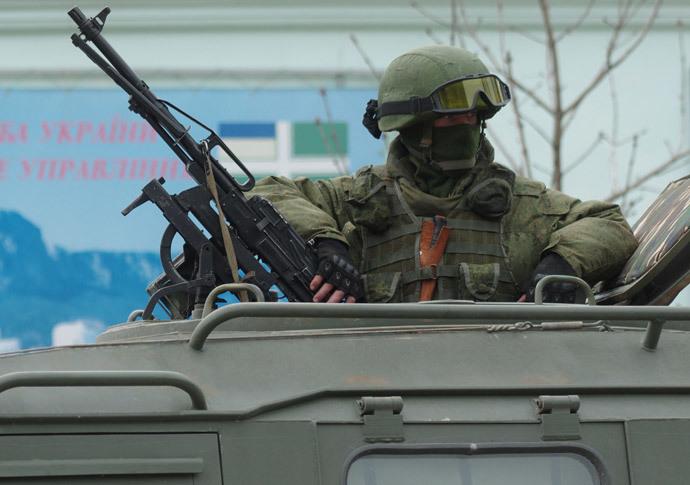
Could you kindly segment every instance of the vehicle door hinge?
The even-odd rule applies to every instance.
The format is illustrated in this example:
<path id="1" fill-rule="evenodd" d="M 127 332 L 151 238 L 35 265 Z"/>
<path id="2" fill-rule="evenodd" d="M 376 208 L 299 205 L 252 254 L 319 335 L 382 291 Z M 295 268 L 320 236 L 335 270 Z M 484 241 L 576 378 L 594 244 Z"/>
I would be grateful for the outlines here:
<path id="1" fill-rule="evenodd" d="M 403 406 L 403 402 L 401 396 L 392 396 L 388 397 L 363 397 L 355 402 L 359 412 L 363 419 L 363 429 L 364 441 L 369 442 L 397 442 L 404 441 L 403 430 L 403 419 L 401 413 Z"/>
<path id="2" fill-rule="evenodd" d="M 537 400 L 537 413 L 541 420 L 542 428 L 542 441 L 567 440 L 577 440 L 581 439 L 579 414 L 577 412 L 580 405 L 580 400 L 578 395 L 568 395 L 566 396 L 540 396 Z"/>

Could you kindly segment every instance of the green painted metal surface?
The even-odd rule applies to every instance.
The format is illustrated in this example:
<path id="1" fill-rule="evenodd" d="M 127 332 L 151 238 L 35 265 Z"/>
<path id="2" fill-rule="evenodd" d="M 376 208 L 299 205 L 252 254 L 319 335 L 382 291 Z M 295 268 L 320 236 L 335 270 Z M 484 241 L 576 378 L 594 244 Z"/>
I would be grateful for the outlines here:
<path id="1" fill-rule="evenodd" d="M 0 436 L 0 480 L 4 483 L 94 483 L 100 481 L 125 484 L 146 483 L 166 483 L 210 484 L 221 483 L 222 478 L 220 466 L 218 438 L 214 433 L 111 433 L 88 434 L 56 434 Z"/>
<path id="2" fill-rule="evenodd" d="M 109 328 L 96 344 L 1 354 L 0 363 L 0 450 L 13 449 L 0 457 L 0 475 L 4 482 L 39 483 L 88 483 L 95 472 L 122 483 L 158 483 L 162 476 L 171 483 L 228 483 L 338 484 L 361 450 L 417 449 L 501 445 L 527 448 L 542 444 L 558 455 L 570 444 L 599 455 L 606 471 L 598 483 L 670 483 L 690 474 L 690 463 L 683 458 L 690 421 L 690 353 L 690 309 L 677 307 L 582 306 L 452 303 L 371 305 L 331 305 L 260 303 L 234 304 L 212 312 L 201 320 L 130 322 Z M 642 346 L 651 339 L 657 342 L 652 352 Z"/>

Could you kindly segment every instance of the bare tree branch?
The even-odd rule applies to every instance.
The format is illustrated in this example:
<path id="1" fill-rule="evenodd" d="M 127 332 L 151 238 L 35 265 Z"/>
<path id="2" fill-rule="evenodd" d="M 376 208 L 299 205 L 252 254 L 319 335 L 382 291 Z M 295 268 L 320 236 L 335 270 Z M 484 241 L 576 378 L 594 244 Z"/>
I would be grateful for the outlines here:
<path id="1" fill-rule="evenodd" d="M 677 21 L 679 29 L 679 51 L 681 71 L 679 102 L 680 106 L 681 118 L 679 140 L 674 150 L 667 139 L 666 144 L 670 153 L 670 158 L 665 162 L 659 165 L 654 169 L 631 183 L 630 180 L 632 176 L 634 161 L 637 151 L 637 136 L 633 141 L 633 150 L 629 164 L 628 174 L 626 187 L 620 191 L 616 191 L 610 195 L 608 200 L 614 200 L 623 196 L 623 203 L 627 202 L 625 197 L 633 190 L 641 189 L 641 185 L 648 180 L 654 177 L 676 168 L 677 163 L 689 157 L 690 155 L 690 149 L 682 150 L 682 148 L 685 144 L 686 116 L 686 109 L 685 104 L 687 89 L 687 62 L 683 34 L 683 26 L 681 21 Z"/>
<path id="2" fill-rule="evenodd" d="M 361 47 L 357 38 L 354 34 L 350 34 L 350 38 L 365 62 L 376 79 L 377 81 L 381 82 L 381 75 L 378 71 L 374 66 L 371 60 Z"/>
<path id="3" fill-rule="evenodd" d="M 637 188 L 650 179 L 667 171 L 675 167 L 678 162 L 690 157 L 690 149 L 687 149 L 673 156 L 665 162 L 659 165 L 652 170 L 643 175 L 637 179 L 631 184 L 625 188 L 611 194 L 606 199 L 607 202 L 611 202 L 621 197 L 632 190 Z"/>
<path id="4" fill-rule="evenodd" d="M 557 190 L 561 190 L 562 183 L 561 150 L 561 145 L 563 134 L 563 128 L 562 123 L 563 119 L 562 102 L 561 96 L 562 92 L 556 44 L 549 14 L 549 6 L 547 0 L 539 0 L 547 41 L 547 52 L 549 57 L 553 96 L 553 106 L 552 108 L 554 113 L 552 139 L 553 173 L 552 171 L 551 186 Z"/>
<path id="5" fill-rule="evenodd" d="M 499 73 L 505 77 L 507 82 L 514 88 L 518 89 L 528 96 L 533 102 L 547 112 L 552 114 L 552 108 L 537 96 L 534 91 L 526 87 L 518 80 L 510 75 L 503 67 L 503 63 L 493 55 L 493 53 L 489 47 L 481 41 L 474 26 L 470 23 L 463 1 L 460 1 L 460 8 L 463 20 L 463 24 L 467 33 L 477 45 L 486 57 Z"/>
<path id="6" fill-rule="evenodd" d="M 563 169 L 563 175 L 565 176 L 573 170 L 583 162 L 601 143 L 605 138 L 604 134 L 601 131 L 596 138 L 592 142 L 572 163 Z"/>
<path id="7" fill-rule="evenodd" d="M 518 132 L 518 139 L 521 152 L 521 160 L 519 173 L 530 178 L 532 177 L 531 163 L 528 152 L 528 147 L 520 107 L 519 98 L 514 92 L 512 97 L 513 105 L 513 112 L 515 116 L 515 121 Z M 499 41 L 501 56 L 506 66 L 506 71 L 512 79 L 512 57 L 510 52 L 506 51 L 505 44 L 505 38 L 503 24 L 503 3 L 499 1 L 497 6 L 499 23 Z"/>
<path id="8" fill-rule="evenodd" d="M 676 148 L 676 152 L 680 151 L 685 144 L 687 129 L 687 110 L 686 106 L 688 90 L 688 64 L 685 50 L 684 31 L 684 26 L 683 21 L 677 20 L 679 48 L 680 66 L 681 77 L 680 80 L 680 92 L 679 96 L 680 116 L 680 130 L 678 142 Z"/>
<path id="9" fill-rule="evenodd" d="M 668 159 L 637 179 L 632 181 L 635 166 L 637 162 L 640 133 L 634 134 L 631 139 L 621 141 L 619 130 L 619 104 L 613 71 L 629 58 L 646 37 L 659 14 L 662 0 L 618 0 L 616 16 L 613 22 L 603 21 L 612 28 L 604 51 L 604 59 L 600 68 L 568 103 L 563 96 L 565 87 L 559 67 L 559 42 L 581 27 L 592 14 L 596 0 L 588 0 L 578 16 L 558 33 L 551 24 L 550 0 L 539 0 L 538 4 L 541 11 L 544 39 L 539 38 L 531 32 L 524 32 L 513 26 L 506 25 L 503 1 L 498 2 L 498 19 L 499 49 L 498 56 L 483 42 L 480 34 L 482 22 L 481 18 L 470 19 L 464 0 L 449 0 L 451 9 L 450 17 L 437 18 L 421 6 L 421 1 L 417 0 L 411 4 L 420 13 L 442 27 L 450 29 L 450 44 L 471 38 L 482 56 L 511 87 L 516 128 L 521 152 L 519 157 L 509 155 L 515 151 L 506 150 L 498 136 L 494 142 L 505 158 L 517 171 L 531 176 L 531 169 L 551 174 L 551 186 L 559 189 L 564 176 L 577 168 L 606 140 L 610 145 L 609 162 L 613 191 L 609 200 L 624 198 L 622 204 L 633 206 L 637 201 L 629 195 L 632 190 L 641 190 L 646 181 L 678 166 L 679 160 L 687 160 L 690 150 L 681 151 L 686 144 L 687 132 L 686 108 L 688 84 L 682 21 L 678 23 L 681 64 L 681 92 L 679 102 L 681 113 L 681 133 L 675 149 L 668 143 L 670 155 Z M 612 117 L 609 137 L 602 132 L 571 162 L 566 165 L 562 153 L 565 134 L 573 122 L 580 107 L 608 77 L 611 101 Z M 512 55 L 506 41 L 506 32 L 512 32 L 544 45 L 547 57 L 547 86 L 551 93 L 550 99 L 542 94 L 543 86 L 531 87 L 515 75 Z M 527 130 L 534 130 L 551 148 L 553 171 L 532 163 L 529 157 Z M 633 142 L 628 162 L 624 188 L 619 189 L 617 147 Z M 525 115 L 524 110 L 531 103 L 548 114 L 551 126 L 548 132 L 545 123 L 536 121 Z M 638 28 L 630 28 L 633 20 L 639 18 L 643 9 L 646 16 Z M 427 35 L 437 41 L 428 27 Z"/>
<path id="10" fill-rule="evenodd" d="M 622 22 L 624 25 L 629 23 L 633 19 L 634 19 L 642 7 L 646 2 L 646 0 L 638 0 L 637 4 L 632 3 L 635 0 L 626 0 L 625 5 L 620 5 L 620 0 L 619 1 L 619 15 L 619 22 Z M 622 48 L 627 44 L 634 42 L 637 35 L 633 34 L 628 39 L 621 42 L 617 47 Z M 603 21 L 608 25 L 610 25 L 606 19 Z"/>
<path id="11" fill-rule="evenodd" d="M 529 125 L 541 138 L 549 144 L 551 144 L 551 136 L 543 130 L 543 128 L 535 121 L 525 115 L 522 116 L 522 121 Z"/>
<path id="12" fill-rule="evenodd" d="M 520 81 L 514 77 L 510 77 L 512 75 L 503 69 L 500 69 L 499 72 L 505 77 L 507 82 L 514 88 L 513 91 L 518 90 L 524 94 L 532 101 L 550 115 L 552 116 L 554 115 L 554 111 L 551 106 L 544 102 L 536 93 L 536 89 L 531 89 L 527 87 Z"/>
<path id="13" fill-rule="evenodd" d="M 412 7 L 425 17 L 441 26 L 452 29 L 452 23 L 449 23 L 432 15 L 417 2 L 414 1 L 410 3 Z"/>
<path id="14" fill-rule="evenodd" d="M 343 174 L 339 158 L 333 150 L 330 144 L 321 120 L 319 117 L 315 117 L 314 121 L 316 125 L 321 139 L 329 154 L 334 165 L 339 174 Z"/>
<path id="15" fill-rule="evenodd" d="M 519 28 L 515 26 L 508 26 L 506 29 L 507 31 L 515 33 L 537 44 L 544 45 L 546 44 L 543 38 L 535 35 L 533 35 L 529 32 Z"/>
<path id="16" fill-rule="evenodd" d="M 475 27 L 470 21 L 465 8 L 464 1 L 460 0 L 460 9 L 464 27 L 467 33 L 475 42 L 480 49 L 493 65 L 500 69 L 501 69 L 502 64 L 499 59 L 496 58 L 486 44 L 482 42 L 477 33 L 477 29 Z"/>
<path id="17" fill-rule="evenodd" d="M 650 29 L 657 17 L 661 4 L 661 0 L 656 0 L 653 9 L 652 13 L 643 27 L 635 38 L 632 44 L 616 59 L 612 61 L 611 59 L 617 38 L 623 25 L 615 30 L 608 47 L 605 63 L 589 84 L 582 90 L 580 95 L 563 110 L 566 113 L 576 110 L 585 98 L 589 95 L 611 70 L 615 68 L 623 62 L 635 49 L 642 41 Z"/>
<path id="18" fill-rule="evenodd" d="M 344 175 L 348 173 L 348 169 L 341 143 L 335 129 L 335 124 L 332 117 L 327 95 L 325 88 L 321 88 L 319 91 L 322 98 L 330 134 L 330 138 L 335 149 L 335 153 L 331 150 L 329 141 L 318 118 L 316 120 L 317 125 L 324 141 L 324 143 L 331 154 L 335 165 L 340 175 Z"/>
<path id="19" fill-rule="evenodd" d="M 551 173 L 549 168 L 539 164 L 534 163 L 533 166 L 535 169 L 536 170 L 543 174 L 548 175 Z"/>
<path id="20" fill-rule="evenodd" d="M 451 15 L 450 38 L 450 45 L 454 46 L 456 39 L 459 35 L 457 9 L 457 0 L 451 0 Z"/>
<path id="21" fill-rule="evenodd" d="M 607 77 L 609 81 L 609 92 L 611 99 L 612 108 L 611 129 L 611 137 L 614 142 L 610 144 L 609 157 L 609 168 L 612 192 L 617 190 L 617 184 L 616 145 L 618 138 L 619 116 L 619 108 L 618 99 L 614 76 L 613 72 L 609 72 Z"/>
<path id="22" fill-rule="evenodd" d="M 629 187 L 631 186 L 632 176 L 634 169 L 635 164 L 637 157 L 638 137 L 634 135 L 633 141 L 630 158 L 628 163 L 628 167 L 625 186 Z M 628 195 L 630 194 L 630 190 L 624 194 L 622 199 L 621 206 L 628 207 Z"/>
<path id="23" fill-rule="evenodd" d="M 640 138 L 647 133 L 647 129 L 642 129 L 628 137 L 617 140 L 613 140 L 610 136 L 604 135 L 604 139 L 610 144 L 620 147 L 628 144 L 632 144 L 635 140 L 635 138 Z"/>
<path id="24" fill-rule="evenodd" d="M 666 146 L 667 150 L 669 153 L 670 154 L 674 153 L 674 149 L 670 140 L 666 139 L 665 141 L 664 139 L 664 145 Z"/>
<path id="25" fill-rule="evenodd" d="M 515 171 L 519 173 L 520 171 L 520 166 L 515 160 L 511 153 L 502 142 L 502 138 L 499 136 L 494 137 L 493 132 L 488 126 L 486 130 L 490 137 L 492 141 L 492 145 L 494 145 L 499 149 L 503 156 L 507 161 L 511 168 Z"/>
<path id="26" fill-rule="evenodd" d="M 425 33 L 431 38 L 434 43 L 438 45 L 442 45 L 444 43 L 437 37 L 436 37 L 431 29 L 431 28 L 428 27 L 425 29 Z"/>
<path id="27" fill-rule="evenodd" d="M 560 42 L 564 38 L 571 33 L 581 26 L 585 19 L 588 17 L 591 10 L 596 1 L 597 0 L 590 0 L 588 4 L 583 12 L 579 18 L 572 24 L 564 29 L 561 33 L 556 36 L 556 42 Z"/>

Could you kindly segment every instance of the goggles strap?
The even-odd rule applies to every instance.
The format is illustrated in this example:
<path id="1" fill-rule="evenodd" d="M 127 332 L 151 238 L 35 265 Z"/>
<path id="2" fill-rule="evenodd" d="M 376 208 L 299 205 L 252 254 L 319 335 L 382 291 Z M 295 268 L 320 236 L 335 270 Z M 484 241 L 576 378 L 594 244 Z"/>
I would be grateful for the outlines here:
<path id="1" fill-rule="evenodd" d="M 409 100 L 395 101 L 390 101 L 379 105 L 377 111 L 377 116 L 380 117 L 391 115 L 406 114 L 410 114 L 414 115 L 433 110 L 434 106 L 431 98 L 429 97 L 421 98 L 413 95 Z"/>

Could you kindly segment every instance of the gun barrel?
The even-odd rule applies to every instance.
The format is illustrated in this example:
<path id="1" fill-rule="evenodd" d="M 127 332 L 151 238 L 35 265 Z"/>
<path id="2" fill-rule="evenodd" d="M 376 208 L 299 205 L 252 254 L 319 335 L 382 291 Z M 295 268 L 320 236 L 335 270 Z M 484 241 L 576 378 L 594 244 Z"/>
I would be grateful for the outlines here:
<path id="1" fill-rule="evenodd" d="M 68 12 L 69 17 L 73 19 L 75 23 L 79 26 L 83 24 L 87 19 L 86 17 L 80 9 L 76 6 L 72 7 Z"/>
<path id="2" fill-rule="evenodd" d="M 67 13 L 77 25 L 79 30 L 86 40 L 92 41 L 112 65 L 127 81 L 138 89 L 147 86 L 143 82 L 101 34 L 106 18 L 110 11 L 109 7 L 104 8 L 96 17 L 88 19 L 79 8 L 75 6 Z M 155 99 L 155 97 L 149 96 L 149 99 Z"/>

